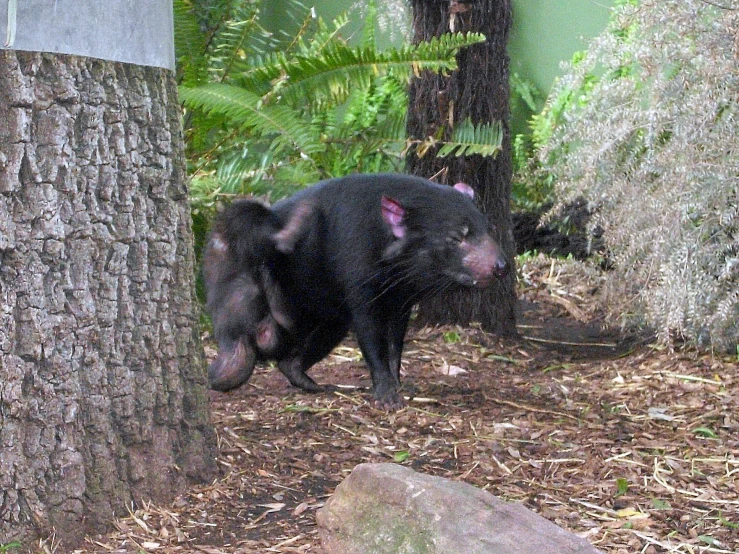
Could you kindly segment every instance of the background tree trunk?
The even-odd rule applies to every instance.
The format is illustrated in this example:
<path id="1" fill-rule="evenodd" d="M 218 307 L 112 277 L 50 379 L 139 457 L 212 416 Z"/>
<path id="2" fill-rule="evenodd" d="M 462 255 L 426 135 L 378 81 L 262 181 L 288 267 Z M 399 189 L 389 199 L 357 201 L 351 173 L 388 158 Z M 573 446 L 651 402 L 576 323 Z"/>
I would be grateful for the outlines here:
<path id="1" fill-rule="evenodd" d="M 198 322 L 194 301 L 191 221 L 186 187 L 179 106 L 172 74 L 164 70 L 71 56 L 2 51 L 0 55 L 0 543 L 51 533 L 71 545 L 89 532 L 101 530 L 134 502 L 149 498 L 159 503 L 182 491 L 189 481 L 206 479 L 214 472 L 214 435 L 210 426 Z"/>
<path id="2" fill-rule="evenodd" d="M 462 50 L 458 56 L 459 69 L 447 76 L 426 72 L 411 81 L 407 130 L 412 138 L 421 139 L 434 136 L 441 127 L 445 138 L 450 138 L 452 126 L 470 117 L 474 123 L 501 122 L 504 132 L 503 148 L 496 158 L 483 158 L 479 156 L 436 158 L 431 151 L 420 159 L 412 152 L 407 159 L 409 173 L 429 178 L 436 176 L 439 182 L 450 184 L 462 181 L 471 185 L 476 192 L 478 204 L 495 226 L 495 234 L 512 266 L 514 251 L 510 206 L 511 173 L 509 115 L 509 64 L 506 48 L 511 21 L 510 0 L 476 0 L 464 3 L 453 0 L 412 0 L 414 42 L 428 39 L 452 31 L 484 33 L 487 42 Z M 478 320 L 485 329 L 501 334 L 515 334 L 515 271 L 510 271 L 506 277 L 484 291 L 445 294 L 422 302 L 419 314 L 422 323 L 467 323 Z"/>

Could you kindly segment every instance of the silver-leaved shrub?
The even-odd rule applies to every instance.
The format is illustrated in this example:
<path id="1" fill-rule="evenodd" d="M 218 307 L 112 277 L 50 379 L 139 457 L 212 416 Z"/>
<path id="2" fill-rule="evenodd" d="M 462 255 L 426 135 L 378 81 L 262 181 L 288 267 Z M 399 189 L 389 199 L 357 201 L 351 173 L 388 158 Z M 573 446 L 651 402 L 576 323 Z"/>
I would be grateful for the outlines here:
<path id="1" fill-rule="evenodd" d="M 737 348 L 739 333 L 739 0 L 644 0 L 624 2 L 617 10 L 608 29 L 593 42 L 585 55 L 570 66 L 552 94 L 550 103 L 566 95 L 572 98 L 539 156 L 543 169 L 557 177 L 558 197 L 564 203 L 582 195 L 594 212 L 593 225 L 601 225 L 615 266 L 609 274 L 605 300 L 626 321 L 646 323 L 666 342 L 675 339 L 732 351 Z"/>

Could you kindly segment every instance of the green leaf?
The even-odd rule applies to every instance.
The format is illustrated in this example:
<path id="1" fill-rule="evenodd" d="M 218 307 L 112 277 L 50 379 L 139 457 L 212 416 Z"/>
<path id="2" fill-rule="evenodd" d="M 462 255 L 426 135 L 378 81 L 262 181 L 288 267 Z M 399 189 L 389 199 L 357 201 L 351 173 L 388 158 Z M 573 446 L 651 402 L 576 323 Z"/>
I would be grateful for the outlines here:
<path id="1" fill-rule="evenodd" d="M 653 497 L 652 502 L 652 504 L 655 510 L 668 510 L 672 509 L 671 504 L 667 501 L 659 499 L 654 499 Z"/>
<path id="2" fill-rule="evenodd" d="M 503 133 L 500 121 L 490 124 L 484 123 L 477 125 L 473 124 L 469 118 L 454 129 L 451 140 L 444 142 L 437 155 L 439 157 L 445 157 L 450 155 L 461 156 L 479 155 L 485 157 L 496 156 L 502 147 Z"/>
<path id="3" fill-rule="evenodd" d="M 618 478 L 616 481 L 617 485 L 617 491 L 616 496 L 620 496 L 625 494 L 628 492 L 629 486 L 628 482 L 626 479 L 622 478 Z"/>
<path id="4" fill-rule="evenodd" d="M 693 433 L 699 436 L 710 438 L 718 438 L 718 436 L 712 429 L 705 427 L 698 427 L 693 429 Z"/>
<path id="5" fill-rule="evenodd" d="M 401 463 L 407 460 L 410 456 L 410 455 L 409 451 L 405 450 L 403 451 L 399 451 L 394 454 L 393 458 L 394 462 L 399 463 Z"/>
<path id="6" fill-rule="evenodd" d="M 718 519 L 720 523 L 724 526 L 728 527 L 731 529 L 739 529 L 739 524 L 730 521 L 724 518 L 721 512 L 720 510 Z"/>
<path id="7" fill-rule="evenodd" d="M 207 81 L 207 77 L 206 36 L 200 29 L 200 23 L 193 9 L 192 0 L 175 0 L 173 6 L 174 30 L 174 42 L 177 61 L 179 82 L 187 83 L 191 85 L 203 84 Z"/>
<path id="8" fill-rule="evenodd" d="M 539 109 L 538 105 L 542 95 L 534 83 L 530 80 L 522 77 L 516 72 L 512 72 L 510 78 L 511 92 L 519 97 L 532 112 L 536 113 Z"/>
<path id="9" fill-rule="evenodd" d="M 459 49 L 485 40 L 483 35 L 470 33 L 465 35 L 457 33 L 443 35 L 415 45 L 406 45 L 398 49 L 379 51 L 369 46 L 351 46 L 343 42 L 335 41 L 327 43 L 318 56 L 296 56 L 289 59 L 284 56 L 275 56 L 270 64 L 254 69 L 248 76 L 250 82 L 280 82 L 279 93 L 287 102 L 302 102 L 307 98 L 338 104 L 346 100 L 355 87 L 368 87 L 373 77 L 401 70 L 409 77 L 411 68 L 415 71 L 425 70 L 446 72 L 457 68 L 456 55 Z"/>
<path id="10" fill-rule="evenodd" d="M 459 342 L 460 340 L 460 336 L 458 332 L 454 331 L 448 331 L 443 334 L 443 338 L 446 343 L 450 344 L 454 344 Z"/>
<path id="11" fill-rule="evenodd" d="M 256 23 L 257 11 L 251 11 L 251 13 L 246 13 L 237 19 L 231 19 L 224 24 L 221 31 L 215 36 L 211 57 L 212 70 L 218 81 L 224 81 L 231 72 L 243 71 L 247 64 L 247 53 L 256 48 L 261 48 L 267 46 L 263 44 L 257 47 L 256 45 L 261 37 Z"/>

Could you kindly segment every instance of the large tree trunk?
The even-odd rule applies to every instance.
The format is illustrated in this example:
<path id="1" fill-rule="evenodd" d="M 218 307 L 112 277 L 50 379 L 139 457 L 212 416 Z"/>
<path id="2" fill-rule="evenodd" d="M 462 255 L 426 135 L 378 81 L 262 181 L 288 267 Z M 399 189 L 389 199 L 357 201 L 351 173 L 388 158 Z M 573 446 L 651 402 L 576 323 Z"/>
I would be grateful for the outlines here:
<path id="1" fill-rule="evenodd" d="M 214 436 L 210 426 L 201 347 L 194 301 L 191 221 L 186 188 L 179 107 L 170 71 L 70 56 L 0 51 L 0 544 L 52 533 L 69 544 L 112 523 L 112 517 L 144 498 L 162 502 L 183 490 L 189 481 L 208 478 L 214 471 Z"/>
<path id="2" fill-rule="evenodd" d="M 427 40 L 451 31 L 484 33 L 487 38 L 486 42 L 463 50 L 458 56 L 459 69 L 446 77 L 427 71 L 411 82 L 407 131 L 412 138 L 425 139 L 443 129 L 443 138 L 450 138 L 453 125 L 469 118 L 475 123 L 501 122 L 504 132 L 503 148 L 496 158 L 483 158 L 479 156 L 436 158 L 433 150 L 420 159 L 413 152 L 407 157 L 408 172 L 425 177 L 438 176 L 438 181 L 450 184 L 462 181 L 471 185 L 477 193 L 478 204 L 495 226 L 495 235 L 512 267 L 514 249 L 509 201 L 511 181 L 509 114 L 509 61 L 505 50 L 511 22 L 510 0 L 476 0 L 463 3 L 452 0 L 412 0 L 414 41 Z M 422 302 L 419 313 L 423 323 L 467 323 L 478 320 L 485 329 L 502 334 L 515 334 L 515 271 L 510 271 L 506 277 L 482 292 L 449 293 Z"/>

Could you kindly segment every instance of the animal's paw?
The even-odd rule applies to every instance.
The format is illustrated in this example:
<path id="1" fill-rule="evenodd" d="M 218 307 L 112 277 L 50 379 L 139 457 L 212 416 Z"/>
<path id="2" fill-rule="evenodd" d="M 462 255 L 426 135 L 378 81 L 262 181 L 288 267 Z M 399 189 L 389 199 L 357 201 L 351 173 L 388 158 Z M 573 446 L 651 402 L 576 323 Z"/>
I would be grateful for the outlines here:
<path id="1" fill-rule="evenodd" d="M 378 408 L 387 411 L 396 411 L 405 407 L 406 403 L 402 395 L 397 392 L 399 391 L 391 390 L 379 395 L 375 393 L 374 405 Z"/>
<path id="2" fill-rule="evenodd" d="M 255 362 L 255 354 L 253 349 L 242 341 L 239 341 L 229 348 L 224 348 L 219 351 L 217 359 L 211 363 L 208 370 L 209 388 L 216 391 L 225 392 L 236 388 L 248 381 L 252 374 Z"/>

